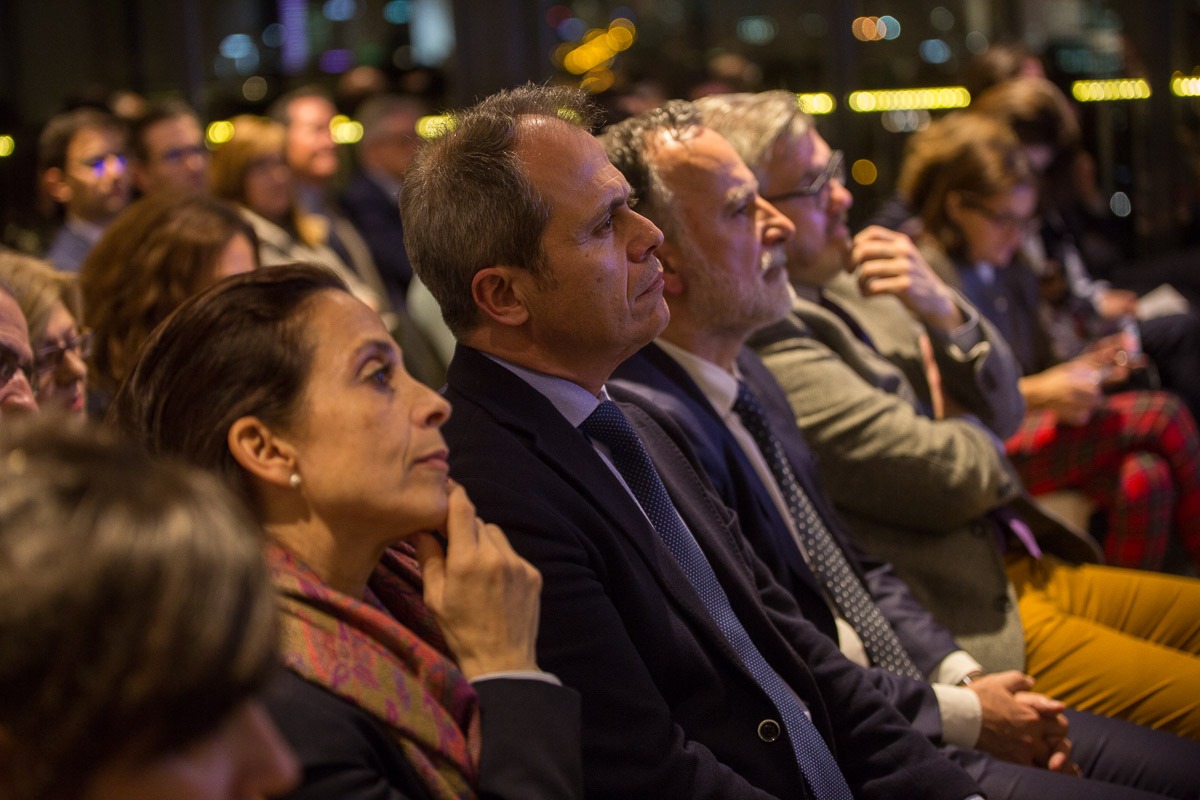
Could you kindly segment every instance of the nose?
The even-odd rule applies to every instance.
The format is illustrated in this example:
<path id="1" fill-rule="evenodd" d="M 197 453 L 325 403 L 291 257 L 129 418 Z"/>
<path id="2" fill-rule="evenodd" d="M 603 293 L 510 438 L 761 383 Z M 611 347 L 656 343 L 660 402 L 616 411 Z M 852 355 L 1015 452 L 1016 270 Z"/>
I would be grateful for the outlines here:
<path id="1" fill-rule="evenodd" d="M 635 212 L 629 211 L 636 218 L 635 222 L 639 227 L 635 235 L 630 237 L 628 251 L 630 259 L 636 263 L 640 263 L 651 256 L 664 239 L 662 231 L 649 219 Z"/>
<path id="2" fill-rule="evenodd" d="M 240 741 L 236 751 L 241 759 L 236 796 L 249 798 L 279 795 L 295 787 L 300 777 L 299 763 L 292 749 L 284 739 L 260 702 L 252 699 L 240 713 L 237 722 Z"/>
<path id="3" fill-rule="evenodd" d="M 0 410 L 4 413 L 14 413 L 21 414 L 38 412 L 39 408 L 31 384 L 23 371 L 17 371 L 0 392 Z"/>
<path id="4" fill-rule="evenodd" d="M 412 394 L 412 405 L 415 423 L 424 427 L 440 428 L 449 418 L 451 413 L 451 406 L 447 400 L 435 391 L 405 373 L 405 379 L 409 381 Z"/>
<path id="5" fill-rule="evenodd" d="M 87 364 L 77 350 L 72 349 L 65 352 L 54 370 L 55 382 L 64 385 L 86 379 L 88 372 Z"/>
<path id="6" fill-rule="evenodd" d="M 829 208 L 832 213 L 840 214 L 849 210 L 853 204 L 853 197 L 851 193 L 843 182 L 836 178 L 830 180 L 830 193 Z"/>
<path id="7" fill-rule="evenodd" d="M 774 205 L 760 196 L 758 199 L 759 213 L 763 223 L 763 231 L 762 238 L 764 244 L 773 245 L 785 242 L 795 234 L 795 224 L 788 218 Z"/>
<path id="8" fill-rule="evenodd" d="M 109 154 L 104 159 L 103 164 L 104 174 L 114 176 L 120 176 L 124 174 L 126 170 L 126 156 L 119 154 Z"/>

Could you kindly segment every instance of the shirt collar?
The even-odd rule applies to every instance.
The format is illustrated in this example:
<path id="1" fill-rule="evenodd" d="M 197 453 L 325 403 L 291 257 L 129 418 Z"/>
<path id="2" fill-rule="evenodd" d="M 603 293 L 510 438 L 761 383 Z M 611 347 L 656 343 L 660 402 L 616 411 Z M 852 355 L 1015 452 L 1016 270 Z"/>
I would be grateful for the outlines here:
<path id="1" fill-rule="evenodd" d="M 579 427 L 602 402 L 609 399 L 606 389 L 602 387 L 599 396 L 593 395 L 581 386 L 566 379 L 527 369 L 492 354 L 482 354 L 523 380 L 552 403 L 562 416 L 574 427 Z"/>
<path id="2" fill-rule="evenodd" d="M 677 362 L 690 376 L 713 406 L 724 415 L 731 412 L 738 393 L 739 376 L 735 372 L 731 373 L 716 365 L 678 346 L 659 338 L 655 343 Z"/>

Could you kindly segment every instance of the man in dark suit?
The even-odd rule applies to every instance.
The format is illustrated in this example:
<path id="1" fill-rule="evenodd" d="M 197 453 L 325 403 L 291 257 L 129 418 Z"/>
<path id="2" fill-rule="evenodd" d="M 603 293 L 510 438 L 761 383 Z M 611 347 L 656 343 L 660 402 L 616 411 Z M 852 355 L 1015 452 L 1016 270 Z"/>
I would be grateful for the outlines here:
<path id="1" fill-rule="evenodd" d="M 402 204 L 410 256 L 459 341 L 446 389 L 456 412 L 445 427 L 454 477 L 467 487 L 481 515 L 502 526 L 518 551 L 538 567 L 544 579 L 538 660 L 583 695 L 585 789 L 593 797 L 698 798 L 965 798 L 978 790 L 966 774 L 939 755 L 799 611 L 744 542 L 732 513 L 714 495 L 667 419 L 608 401 L 604 385 L 615 366 L 655 337 L 667 322 L 656 227 L 631 209 L 628 185 L 584 127 L 592 112 L 575 90 L 528 88 L 498 94 L 456 117 L 451 129 L 425 147 L 409 169 Z"/>
<path id="2" fill-rule="evenodd" d="M 745 342 L 756 329 L 784 318 L 792 309 L 783 246 L 788 219 L 757 195 L 757 181 L 727 141 L 703 127 L 691 104 L 675 101 L 609 128 L 601 137 L 614 164 L 628 177 L 646 215 L 664 229 L 666 238 L 658 249 L 671 319 L 659 339 L 619 367 L 608 387 L 614 396 L 669 414 L 685 432 L 724 500 L 737 511 L 743 532 L 783 585 L 792 591 L 802 609 L 852 660 L 869 669 L 889 698 L 929 739 L 949 745 L 946 752 L 976 778 L 992 798 L 1145 796 L 1113 781 L 1188 797 L 1200 787 L 1179 768 L 1199 752 L 1190 742 L 1118 721 L 1074 711 L 1077 752 L 1087 772 L 1104 780 L 1078 780 L 1030 765 L 1048 766 L 1073 775 L 1062 704 L 1027 691 L 1033 682 L 1018 671 L 989 675 L 920 604 L 887 563 L 867 557 L 852 546 L 820 488 L 813 457 L 795 423 L 786 395 Z M 660 133 L 690 128 L 697 131 L 680 143 L 663 144 Z M 774 246 L 755 248 L 758 239 Z"/>
<path id="3" fill-rule="evenodd" d="M 405 172 L 420 141 L 416 128 L 418 122 L 428 111 L 422 102 L 416 98 L 394 95 L 382 95 L 367 100 L 356 115 L 363 128 L 363 135 L 357 146 L 358 169 L 347 185 L 340 198 L 341 207 L 367 244 L 394 307 L 403 307 L 412 272 L 404 244 L 404 229 L 397 209 Z"/>

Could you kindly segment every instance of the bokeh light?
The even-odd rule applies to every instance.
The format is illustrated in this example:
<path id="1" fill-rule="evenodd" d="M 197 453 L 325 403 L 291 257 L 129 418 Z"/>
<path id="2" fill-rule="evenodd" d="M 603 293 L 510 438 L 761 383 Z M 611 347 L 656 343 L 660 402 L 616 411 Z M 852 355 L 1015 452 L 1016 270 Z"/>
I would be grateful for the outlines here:
<path id="1" fill-rule="evenodd" d="M 419 118 L 415 127 L 416 132 L 421 138 L 428 140 L 436 138 L 453 129 L 454 125 L 453 117 L 446 115 L 430 115 Z"/>
<path id="2" fill-rule="evenodd" d="M 232 137 L 234 133 L 234 127 L 233 123 L 227 120 L 218 120 L 212 122 L 207 126 L 206 133 L 206 140 L 209 144 L 214 146 L 223 144 L 229 141 Z"/>
<path id="3" fill-rule="evenodd" d="M 878 178 L 878 170 L 874 162 L 867 159 L 859 159 L 854 162 L 851 168 L 851 175 L 856 182 L 860 185 L 867 186 L 874 184 Z"/>
<path id="4" fill-rule="evenodd" d="M 0 157 L 6 157 L 11 156 L 15 149 L 15 139 L 10 135 L 0 135 Z"/>
<path id="5" fill-rule="evenodd" d="M 1092 102 L 1126 100 L 1140 100 L 1150 98 L 1152 93 L 1149 84 L 1143 79 L 1126 79 L 1090 80 L 1075 81 L 1072 85 L 1072 96 L 1080 102 Z"/>
<path id="6" fill-rule="evenodd" d="M 242 94 L 245 99 L 250 102 L 258 102 L 264 99 L 268 91 L 268 84 L 264 77 L 258 76 L 252 76 L 242 83 Z"/>
<path id="7" fill-rule="evenodd" d="M 1118 191 L 1111 196 L 1109 205 L 1112 212 L 1118 217 L 1128 217 L 1132 211 L 1132 204 L 1127 194 L 1123 192 Z"/>

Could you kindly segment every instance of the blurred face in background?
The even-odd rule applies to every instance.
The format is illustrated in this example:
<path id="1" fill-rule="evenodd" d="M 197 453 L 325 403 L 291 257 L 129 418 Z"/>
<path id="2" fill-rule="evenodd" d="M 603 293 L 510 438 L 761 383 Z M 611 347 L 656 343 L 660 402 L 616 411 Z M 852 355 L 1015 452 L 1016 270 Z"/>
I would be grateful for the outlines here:
<path id="1" fill-rule="evenodd" d="M 197 119 L 189 114 L 160 120 L 146 128 L 142 135 L 146 158 L 135 162 L 133 170 L 133 178 L 139 190 L 145 195 L 165 189 L 202 193 L 207 191 L 208 150 L 204 146 L 203 133 Z"/>
<path id="2" fill-rule="evenodd" d="M 41 407 L 45 409 L 53 408 L 81 414 L 85 411 L 87 380 L 86 358 L 91 354 L 92 336 L 90 331 L 80 329 L 75 318 L 63 303 L 57 303 L 51 312 L 43 335 L 34 343 L 38 396 Z"/>
<path id="3" fill-rule="evenodd" d="M 308 183 L 325 184 L 336 176 L 339 164 L 336 144 L 333 140 L 330 124 L 337 111 L 329 100 L 315 95 L 294 99 L 288 106 L 288 116 L 286 150 L 287 163 L 298 180 Z"/>
<path id="4" fill-rule="evenodd" d="M 1036 222 L 1037 192 L 1032 186 L 1018 185 L 1006 191 L 985 197 L 961 192 L 952 192 L 947 195 L 947 216 L 959 229 L 963 237 L 965 257 L 973 263 L 984 262 L 996 267 L 1003 267 L 1008 265 L 1030 229 Z"/>
<path id="5" fill-rule="evenodd" d="M 5 292 L 0 291 L 0 424 L 7 415 L 34 412 L 38 410 L 33 390 L 33 354 L 30 346 L 25 319 L 16 300 Z"/>
<path id="6" fill-rule="evenodd" d="M 283 153 L 267 153 L 252 160 L 247 167 L 244 182 L 244 200 L 247 207 L 252 211 L 276 223 L 283 222 L 291 207 L 291 194 L 292 178 Z"/>
<path id="7" fill-rule="evenodd" d="M 130 203 L 131 181 L 127 166 L 127 158 L 124 138 L 119 131 L 108 128 L 83 128 L 77 132 L 68 145 L 64 169 L 53 168 L 47 171 L 48 188 L 54 199 L 65 207 L 69 215 L 95 224 L 106 224 Z"/>

